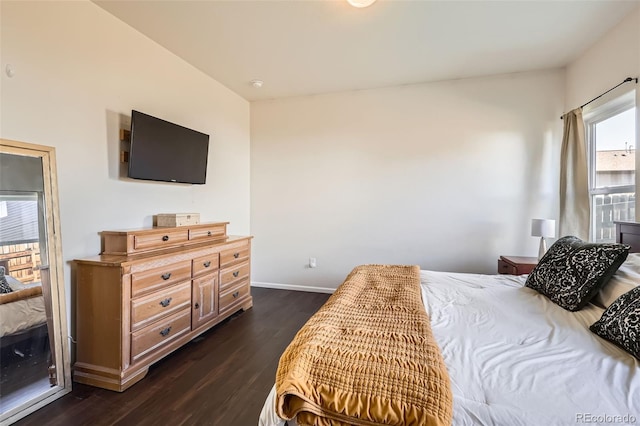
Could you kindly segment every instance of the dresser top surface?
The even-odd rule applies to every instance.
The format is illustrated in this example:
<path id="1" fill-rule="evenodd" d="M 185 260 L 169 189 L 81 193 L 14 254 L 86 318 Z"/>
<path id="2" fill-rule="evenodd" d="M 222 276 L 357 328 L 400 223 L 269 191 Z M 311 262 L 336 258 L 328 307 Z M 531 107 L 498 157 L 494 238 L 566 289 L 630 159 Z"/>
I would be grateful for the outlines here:
<path id="1" fill-rule="evenodd" d="M 172 227 L 160 227 L 156 226 L 152 227 L 140 228 L 117 230 L 108 230 L 99 232 L 102 235 L 126 235 L 133 234 L 140 235 L 165 231 L 169 231 L 178 230 L 176 231 L 198 228 L 205 228 L 215 226 L 229 225 L 229 222 L 207 222 L 198 224 Z"/>
<path id="2" fill-rule="evenodd" d="M 254 236 L 228 236 L 227 240 L 215 242 L 207 241 L 209 242 L 194 243 L 186 245 L 149 252 L 145 252 L 136 254 L 124 255 L 103 254 L 80 259 L 73 259 L 76 264 L 89 264 L 105 266 L 119 266 L 127 263 L 143 261 L 151 257 L 169 256 L 189 251 L 212 247 L 219 248 L 224 251 L 226 246 L 232 245 L 234 243 L 246 240 L 251 240 Z"/>

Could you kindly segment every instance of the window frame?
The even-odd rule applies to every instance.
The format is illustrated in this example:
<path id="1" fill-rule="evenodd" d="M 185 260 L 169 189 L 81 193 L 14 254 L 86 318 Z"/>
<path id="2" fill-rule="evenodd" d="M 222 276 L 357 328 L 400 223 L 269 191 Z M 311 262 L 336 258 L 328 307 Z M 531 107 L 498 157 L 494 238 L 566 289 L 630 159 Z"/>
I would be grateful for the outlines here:
<path id="1" fill-rule="evenodd" d="M 589 192 L 590 214 L 591 218 L 589 232 L 591 241 L 595 240 L 595 224 L 596 218 L 594 212 L 594 197 L 598 195 L 611 195 L 625 193 L 636 193 L 636 184 L 608 186 L 595 187 L 596 179 L 596 162 L 597 152 L 595 148 L 597 144 L 596 135 L 596 127 L 599 123 L 632 109 L 636 108 L 636 115 L 637 117 L 636 90 L 634 89 L 615 98 L 596 106 L 583 113 L 583 119 L 585 130 L 585 140 L 587 151 L 587 164 Z M 633 149 L 636 150 L 635 143 L 638 137 L 638 123 L 636 118 L 635 128 L 636 136 L 636 140 L 634 140 Z"/>

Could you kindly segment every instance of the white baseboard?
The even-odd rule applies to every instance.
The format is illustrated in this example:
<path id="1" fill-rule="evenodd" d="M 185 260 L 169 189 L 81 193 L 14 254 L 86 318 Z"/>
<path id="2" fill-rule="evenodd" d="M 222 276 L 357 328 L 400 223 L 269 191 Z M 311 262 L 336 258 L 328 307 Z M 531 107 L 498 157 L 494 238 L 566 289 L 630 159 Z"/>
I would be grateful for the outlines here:
<path id="1" fill-rule="evenodd" d="M 268 288 L 285 290 L 300 291 L 320 293 L 326 293 L 330 294 L 334 293 L 335 289 L 331 288 L 311 286 L 275 283 L 259 282 L 252 281 L 251 284 L 252 287 Z"/>

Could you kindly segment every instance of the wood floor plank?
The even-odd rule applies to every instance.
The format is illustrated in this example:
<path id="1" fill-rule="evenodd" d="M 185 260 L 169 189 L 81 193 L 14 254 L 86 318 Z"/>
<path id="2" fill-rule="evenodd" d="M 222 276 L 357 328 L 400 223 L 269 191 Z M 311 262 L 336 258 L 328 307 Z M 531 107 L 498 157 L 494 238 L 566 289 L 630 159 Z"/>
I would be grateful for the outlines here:
<path id="1" fill-rule="evenodd" d="M 252 288 L 254 303 L 253 309 L 235 315 L 152 366 L 144 379 L 123 393 L 115 392 L 74 383 L 72 392 L 18 422 L 17 425 L 123 425 L 156 425 L 160 424 L 183 425 L 255 426 L 266 397 L 274 383 L 279 357 L 297 332 L 308 319 L 329 298 L 328 294 L 298 292 L 258 288 Z"/>

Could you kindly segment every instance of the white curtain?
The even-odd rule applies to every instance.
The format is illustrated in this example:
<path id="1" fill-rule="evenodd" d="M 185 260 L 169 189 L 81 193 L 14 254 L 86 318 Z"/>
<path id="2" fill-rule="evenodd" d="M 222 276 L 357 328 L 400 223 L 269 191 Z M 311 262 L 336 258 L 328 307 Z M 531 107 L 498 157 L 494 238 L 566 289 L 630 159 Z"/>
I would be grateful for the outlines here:
<path id="1" fill-rule="evenodd" d="M 560 236 L 573 235 L 585 240 L 589 240 L 590 219 L 590 203 L 588 179 L 587 150 L 585 138 L 585 131 L 581 108 L 569 112 L 563 116 L 564 128 L 561 152 L 560 187 L 560 208 L 559 231 Z"/>

